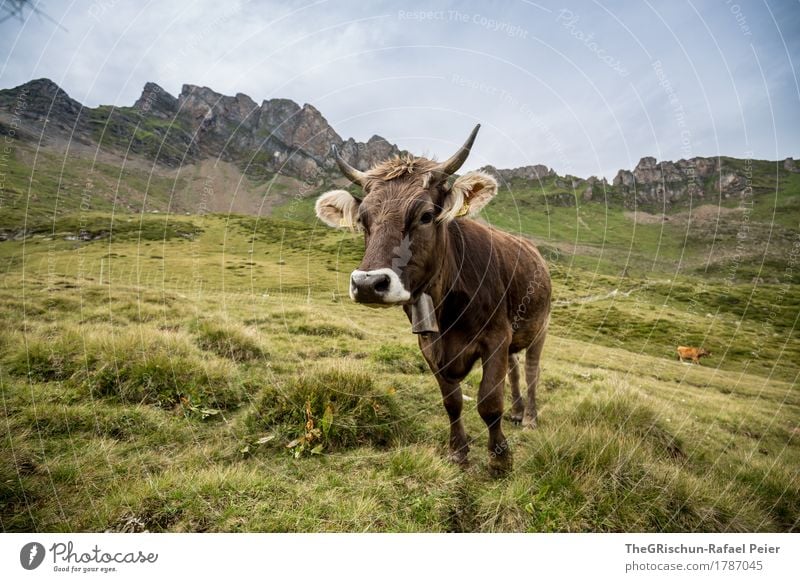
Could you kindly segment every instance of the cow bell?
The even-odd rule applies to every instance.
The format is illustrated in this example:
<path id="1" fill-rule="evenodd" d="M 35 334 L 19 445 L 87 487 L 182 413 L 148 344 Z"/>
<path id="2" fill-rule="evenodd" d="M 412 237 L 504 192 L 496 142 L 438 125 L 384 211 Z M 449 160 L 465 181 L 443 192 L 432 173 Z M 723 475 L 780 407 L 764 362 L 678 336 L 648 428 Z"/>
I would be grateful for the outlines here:
<path id="1" fill-rule="evenodd" d="M 417 300 L 411 307 L 411 313 L 412 333 L 419 334 L 438 333 L 439 329 L 436 317 L 433 300 L 427 293 L 422 293 Z"/>

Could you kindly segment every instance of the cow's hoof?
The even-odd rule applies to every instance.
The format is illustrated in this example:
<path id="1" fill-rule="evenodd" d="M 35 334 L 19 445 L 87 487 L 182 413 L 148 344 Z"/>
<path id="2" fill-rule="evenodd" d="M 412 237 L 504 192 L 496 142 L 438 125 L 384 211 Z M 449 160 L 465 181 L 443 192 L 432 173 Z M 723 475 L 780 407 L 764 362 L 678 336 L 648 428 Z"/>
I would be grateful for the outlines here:
<path id="1" fill-rule="evenodd" d="M 520 413 L 510 412 L 506 417 L 511 423 L 515 425 L 519 425 L 522 423 L 523 419 L 523 414 L 521 411 Z"/>
<path id="2" fill-rule="evenodd" d="M 496 478 L 504 477 L 510 473 L 513 467 L 513 460 L 510 454 L 508 453 L 502 456 L 494 455 L 490 455 L 489 460 L 489 471 L 490 475 Z"/>
<path id="3" fill-rule="evenodd" d="M 456 451 L 451 451 L 448 455 L 448 460 L 456 465 L 465 466 L 468 464 L 468 449 L 466 447 Z"/>
<path id="4" fill-rule="evenodd" d="M 532 430 L 536 428 L 538 424 L 537 419 L 535 418 L 527 418 L 523 419 L 522 424 L 523 430 Z"/>

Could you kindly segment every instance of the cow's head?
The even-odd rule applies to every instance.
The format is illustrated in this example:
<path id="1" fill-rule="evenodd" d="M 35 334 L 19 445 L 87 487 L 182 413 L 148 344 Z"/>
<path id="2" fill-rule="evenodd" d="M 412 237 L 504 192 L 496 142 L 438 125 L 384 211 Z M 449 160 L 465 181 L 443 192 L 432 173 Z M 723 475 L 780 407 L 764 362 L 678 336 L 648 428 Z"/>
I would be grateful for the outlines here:
<path id="1" fill-rule="evenodd" d="M 698 351 L 698 356 L 710 356 L 712 355 L 711 351 L 707 350 L 704 348 L 700 348 Z"/>
<path id="2" fill-rule="evenodd" d="M 451 181 L 451 177 L 467 159 L 480 126 L 478 124 L 461 148 L 449 159 L 440 163 L 421 157 L 399 156 L 383 162 L 364 172 L 354 169 L 345 162 L 334 148 L 334 155 L 341 170 L 348 179 L 362 188 L 364 196 L 355 196 L 344 190 L 334 190 L 321 195 L 316 204 L 316 215 L 329 226 L 356 229 L 364 232 L 366 250 L 360 265 L 350 276 L 350 297 L 357 302 L 378 305 L 404 304 L 416 300 L 440 269 L 443 261 L 444 242 L 448 225 L 458 217 L 477 214 L 497 192 L 497 181 L 483 172 L 470 172 Z"/>

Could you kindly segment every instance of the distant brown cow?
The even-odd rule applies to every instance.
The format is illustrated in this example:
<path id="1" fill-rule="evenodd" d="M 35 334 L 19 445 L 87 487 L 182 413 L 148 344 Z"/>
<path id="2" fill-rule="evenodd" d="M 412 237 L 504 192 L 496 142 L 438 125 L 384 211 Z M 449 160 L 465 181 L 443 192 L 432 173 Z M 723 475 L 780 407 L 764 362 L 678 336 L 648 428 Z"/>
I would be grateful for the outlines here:
<path id="1" fill-rule="evenodd" d="M 478 411 L 488 428 L 489 465 L 492 471 L 501 473 L 511 468 L 511 456 L 501 426 L 505 377 L 510 378 L 512 397 L 511 419 L 530 429 L 537 425 L 536 391 L 539 375 L 539 362 L 549 321 L 551 284 L 547 266 L 534 244 L 471 219 L 497 194 L 497 181 L 487 173 L 471 171 L 453 180 L 452 176 L 466 160 L 479 129 L 478 125 L 458 152 L 441 164 L 425 158 L 406 155 L 389 159 L 364 172 L 352 168 L 333 150 L 342 174 L 364 190 L 363 197 L 339 189 L 323 194 L 316 203 L 317 216 L 329 226 L 354 228 L 364 232 L 366 249 L 363 259 L 350 278 L 350 297 L 357 302 L 370 305 L 401 305 L 411 322 L 422 352 L 439 385 L 450 422 L 450 459 L 458 463 L 466 463 L 469 446 L 461 416 L 463 400 L 460 384 L 480 358 L 484 371 L 478 393 Z M 526 398 L 519 393 L 520 372 L 515 354 L 525 351 Z"/>
<path id="2" fill-rule="evenodd" d="M 701 357 L 712 356 L 711 352 L 703 348 L 698 348 L 683 346 L 678 346 L 677 351 L 679 359 L 682 362 L 687 359 L 691 359 L 694 363 L 699 364 Z"/>

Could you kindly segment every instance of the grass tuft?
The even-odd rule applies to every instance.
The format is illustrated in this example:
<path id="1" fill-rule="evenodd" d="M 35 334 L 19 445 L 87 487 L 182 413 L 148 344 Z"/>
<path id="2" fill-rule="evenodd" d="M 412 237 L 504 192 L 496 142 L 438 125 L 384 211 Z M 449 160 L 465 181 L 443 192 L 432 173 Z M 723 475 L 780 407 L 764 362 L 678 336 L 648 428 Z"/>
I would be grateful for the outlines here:
<path id="1" fill-rule="evenodd" d="M 76 380 L 93 394 L 102 397 L 113 397 L 128 403 L 145 403 L 167 408 L 178 404 L 224 409 L 236 408 L 244 399 L 244 391 L 237 379 L 236 369 L 228 362 L 214 358 L 210 358 L 198 351 L 185 336 L 167 332 L 152 332 L 144 337 L 140 334 L 110 335 L 98 340 L 92 352 L 96 358 L 94 365 L 78 374 Z"/>
<path id="2" fill-rule="evenodd" d="M 268 354 L 256 337 L 240 327 L 233 324 L 206 319 L 197 321 L 193 326 L 193 331 L 197 339 L 197 344 L 204 350 L 210 351 L 223 358 L 227 358 L 235 362 L 240 361 L 247 361 L 266 358 Z"/>
<path id="3" fill-rule="evenodd" d="M 32 381 L 46 382 L 67 380 L 77 371 L 80 365 L 80 356 L 85 352 L 81 336 L 74 330 L 63 330 L 59 328 L 53 328 L 40 336 L 30 335 L 19 337 L 18 348 L 12 352 L 7 362 L 7 371 L 13 375 L 23 377 L 27 376 Z"/>
<path id="4" fill-rule="evenodd" d="M 84 327 L 81 334 L 74 330 L 51 329 L 41 335 L 29 334 L 19 348 L 9 356 L 7 370 L 14 376 L 26 376 L 36 381 L 66 381 L 93 397 L 113 397 L 124 403 L 157 405 L 166 409 L 179 404 L 210 409 L 229 409 L 237 407 L 244 398 L 244 390 L 237 370 L 232 363 L 203 353 L 183 334 L 146 328 L 124 328 L 120 333 L 107 326 Z"/>
<path id="5" fill-rule="evenodd" d="M 640 438 L 659 453 L 678 459 L 686 457 L 680 440 L 667 429 L 651 407 L 636 400 L 636 396 L 623 392 L 595 395 L 580 402 L 576 408 L 572 420 L 576 424 L 586 426 L 605 426 L 621 435 L 634 435 Z"/>
<path id="6" fill-rule="evenodd" d="M 266 389 L 250 418 L 250 426 L 252 430 L 261 432 L 268 431 L 278 432 L 292 441 L 305 438 L 312 430 L 319 430 L 317 435 L 306 439 L 311 448 L 319 444 L 327 451 L 340 450 L 363 445 L 387 446 L 397 441 L 404 431 L 404 421 L 395 398 L 375 388 L 371 374 L 339 370 L 308 374 L 296 377 L 283 384 L 276 384 Z"/>

